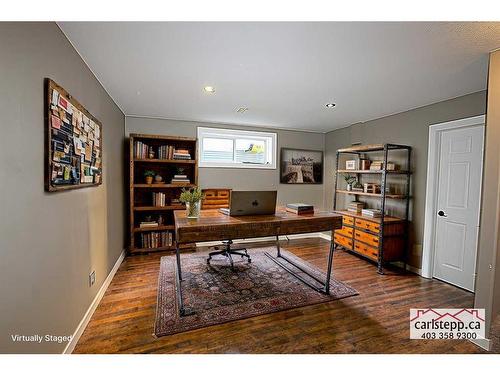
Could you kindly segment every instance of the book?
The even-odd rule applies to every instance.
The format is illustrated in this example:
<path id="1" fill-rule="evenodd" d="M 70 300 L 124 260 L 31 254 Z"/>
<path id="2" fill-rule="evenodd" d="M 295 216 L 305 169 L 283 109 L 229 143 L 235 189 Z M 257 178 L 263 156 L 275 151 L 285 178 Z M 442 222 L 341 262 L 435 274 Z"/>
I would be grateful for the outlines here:
<path id="1" fill-rule="evenodd" d="M 141 222 L 139 226 L 140 228 L 157 227 L 160 225 L 156 222 Z"/>
<path id="2" fill-rule="evenodd" d="M 301 211 L 308 211 L 314 210 L 314 206 L 312 205 L 307 204 L 303 203 L 290 203 L 286 205 L 286 208 L 288 208 L 292 210 Z"/>
<path id="3" fill-rule="evenodd" d="M 381 217 L 381 210 L 377 209 L 363 209 L 361 213 L 362 213 L 362 215 L 371 217 L 375 218 L 377 217 Z"/>
<path id="4" fill-rule="evenodd" d="M 286 207 L 286 211 L 292 213 L 299 215 L 310 214 L 314 214 L 314 209 L 302 210 L 295 210 L 288 207 Z"/>

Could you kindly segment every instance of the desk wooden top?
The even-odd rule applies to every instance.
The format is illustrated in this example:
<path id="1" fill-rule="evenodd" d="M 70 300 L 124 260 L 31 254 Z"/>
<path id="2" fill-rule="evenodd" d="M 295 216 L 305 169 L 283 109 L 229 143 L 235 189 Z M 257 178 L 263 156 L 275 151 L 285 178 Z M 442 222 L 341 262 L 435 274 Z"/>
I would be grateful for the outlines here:
<path id="1" fill-rule="evenodd" d="M 196 219 L 187 219 L 185 210 L 178 210 L 174 212 L 175 221 L 176 239 L 178 243 L 186 243 L 260 237 L 279 235 L 306 233 L 334 230 L 342 227 L 342 215 L 329 212 L 315 212 L 314 214 L 298 215 L 281 210 L 272 215 L 231 216 L 223 214 L 217 210 L 200 210 L 200 217 Z"/>

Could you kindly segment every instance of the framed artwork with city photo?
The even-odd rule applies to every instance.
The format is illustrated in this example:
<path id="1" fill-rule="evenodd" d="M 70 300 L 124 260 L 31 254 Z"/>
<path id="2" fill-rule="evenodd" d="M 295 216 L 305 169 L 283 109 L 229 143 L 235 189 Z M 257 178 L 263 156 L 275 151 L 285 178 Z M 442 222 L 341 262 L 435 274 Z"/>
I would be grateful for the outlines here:
<path id="1" fill-rule="evenodd" d="M 281 148 L 280 167 L 280 182 L 284 184 L 323 184 L 323 151 L 286 148 Z"/>

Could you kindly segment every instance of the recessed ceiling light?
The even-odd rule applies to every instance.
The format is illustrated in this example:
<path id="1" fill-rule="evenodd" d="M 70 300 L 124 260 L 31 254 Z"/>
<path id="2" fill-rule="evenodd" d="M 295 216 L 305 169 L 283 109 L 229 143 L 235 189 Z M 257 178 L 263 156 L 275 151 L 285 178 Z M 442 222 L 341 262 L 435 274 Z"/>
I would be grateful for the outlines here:
<path id="1" fill-rule="evenodd" d="M 334 103 L 330 103 L 326 104 L 327 109 L 328 108 L 332 108 L 336 106 L 336 104 Z"/>
<path id="2" fill-rule="evenodd" d="M 211 93 L 215 93 L 215 88 L 212 86 L 205 86 L 204 89 L 206 92 Z"/>

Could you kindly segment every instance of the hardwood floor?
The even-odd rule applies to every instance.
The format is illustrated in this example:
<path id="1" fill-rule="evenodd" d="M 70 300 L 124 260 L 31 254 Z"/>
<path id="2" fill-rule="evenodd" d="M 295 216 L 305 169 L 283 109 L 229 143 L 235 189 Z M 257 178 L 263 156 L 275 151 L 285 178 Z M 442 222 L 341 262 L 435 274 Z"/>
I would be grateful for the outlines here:
<path id="1" fill-rule="evenodd" d="M 484 351 L 468 341 L 443 341 L 409 340 L 409 308 L 444 307 L 471 307 L 473 303 L 473 294 L 438 281 L 425 279 L 413 274 L 402 275 L 394 272 L 384 275 L 377 275 L 375 266 L 346 252 L 336 251 L 334 259 L 334 276 L 357 289 L 360 295 L 340 300 L 256 317 L 160 338 L 153 337 L 160 254 L 143 255 L 127 257 L 119 269 L 76 347 L 73 353 L 480 353 Z M 329 242 L 318 238 L 282 241 L 283 247 L 319 267 L 325 268 Z M 257 243 L 253 247 L 260 247 L 273 244 Z"/>

